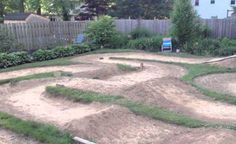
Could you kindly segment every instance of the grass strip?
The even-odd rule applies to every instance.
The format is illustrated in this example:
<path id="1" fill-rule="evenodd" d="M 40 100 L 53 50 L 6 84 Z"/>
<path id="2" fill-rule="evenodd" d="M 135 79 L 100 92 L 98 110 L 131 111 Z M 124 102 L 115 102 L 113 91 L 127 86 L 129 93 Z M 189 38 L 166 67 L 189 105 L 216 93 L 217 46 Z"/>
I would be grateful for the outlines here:
<path id="1" fill-rule="evenodd" d="M 50 144 L 72 144 L 73 142 L 72 137 L 67 133 L 61 131 L 55 127 L 50 125 L 36 122 L 23 120 L 11 115 L 1 112 L 0 113 L 0 127 L 10 130 L 18 134 L 23 135 L 27 137 L 30 137 L 40 142 Z"/>
<path id="2" fill-rule="evenodd" d="M 118 69 L 122 70 L 120 71 L 129 72 L 135 71 L 138 69 L 129 65 L 123 64 L 117 64 Z"/>
<path id="3" fill-rule="evenodd" d="M 181 78 L 181 80 L 187 83 L 192 85 L 194 87 L 204 95 L 209 97 L 215 100 L 225 102 L 227 103 L 236 105 L 236 96 L 235 96 L 228 94 L 223 93 L 210 90 L 201 86 L 194 81 L 194 79 L 198 77 L 207 75 L 211 74 L 224 73 L 234 73 L 236 72 L 236 68 L 230 68 L 222 67 L 214 65 L 206 64 L 189 64 L 185 63 L 169 62 L 155 60 L 139 59 L 126 58 L 118 57 L 120 58 L 114 57 L 112 57 L 109 59 L 128 60 L 138 61 L 155 62 L 167 64 L 170 64 L 180 66 L 185 68 L 186 70 L 187 68 L 188 73 Z"/>
<path id="4" fill-rule="evenodd" d="M 115 104 L 126 107 L 127 108 L 136 114 L 146 116 L 155 119 L 160 120 L 174 124 L 181 125 L 192 128 L 201 127 L 208 125 L 208 123 L 206 122 L 195 119 L 166 109 L 155 106 L 151 106 L 140 103 L 134 102 L 126 99 L 120 96 L 113 96 L 89 91 L 85 91 L 77 89 L 70 88 L 57 86 L 53 87 L 54 86 L 50 86 L 46 88 L 46 91 L 50 94 L 54 96 L 61 96 L 77 102 L 93 102 L 110 103 Z"/>
<path id="5" fill-rule="evenodd" d="M 72 73 L 68 72 L 59 71 L 57 72 L 53 72 L 41 73 L 30 75 L 19 77 L 7 79 L 0 80 L 0 85 L 7 84 L 7 83 L 11 83 L 13 84 L 17 82 L 26 80 L 39 79 L 45 78 L 56 77 L 56 74 L 59 73 L 59 76 L 72 76 Z"/>

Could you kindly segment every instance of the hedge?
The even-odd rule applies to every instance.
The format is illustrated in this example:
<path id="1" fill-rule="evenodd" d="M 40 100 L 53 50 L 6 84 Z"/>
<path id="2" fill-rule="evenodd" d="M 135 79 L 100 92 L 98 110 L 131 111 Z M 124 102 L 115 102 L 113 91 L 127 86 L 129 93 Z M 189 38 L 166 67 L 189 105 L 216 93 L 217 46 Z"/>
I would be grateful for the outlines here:
<path id="1" fill-rule="evenodd" d="M 72 56 L 76 54 L 80 54 L 91 51 L 92 50 L 89 46 L 85 44 L 80 44 L 82 45 L 75 45 L 64 47 L 57 47 L 53 49 L 50 50 L 40 49 L 36 51 L 30 55 L 30 54 L 26 52 L 22 52 L 10 53 L 9 54 L 5 53 L 0 53 L 0 68 L 5 68 L 22 64 L 32 62 L 49 60 L 65 57 Z"/>

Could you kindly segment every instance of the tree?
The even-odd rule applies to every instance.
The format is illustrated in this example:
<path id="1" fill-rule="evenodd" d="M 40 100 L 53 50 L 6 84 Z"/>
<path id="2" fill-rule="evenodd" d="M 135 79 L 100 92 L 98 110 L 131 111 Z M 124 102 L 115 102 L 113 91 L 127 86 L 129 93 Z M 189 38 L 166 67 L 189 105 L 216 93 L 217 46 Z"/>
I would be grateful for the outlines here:
<path id="1" fill-rule="evenodd" d="M 128 18 L 130 17 L 135 19 L 139 18 L 150 19 L 157 18 L 162 19 L 170 16 L 170 12 L 172 8 L 172 2 L 174 0 L 116 0 L 115 10 L 111 11 L 111 15 L 116 17 L 123 18 Z"/>
<path id="2" fill-rule="evenodd" d="M 84 0 L 84 4 L 81 6 L 82 12 L 79 14 L 81 15 L 88 18 L 92 19 L 94 17 L 102 15 L 106 15 L 107 14 L 109 9 L 111 9 L 114 3 L 113 4 L 113 0 Z"/>
<path id="3" fill-rule="evenodd" d="M 172 35 L 176 37 L 181 47 L 191 42 L 196 38 L 197 38 L 200 30 L 199 31 L 200 26 L 199 19 L 195 10 L 194 10 L 190 0 L 175 0 L 174 5 L 174 7 L 171 18 L 173 24 L 172 27 Z"/>

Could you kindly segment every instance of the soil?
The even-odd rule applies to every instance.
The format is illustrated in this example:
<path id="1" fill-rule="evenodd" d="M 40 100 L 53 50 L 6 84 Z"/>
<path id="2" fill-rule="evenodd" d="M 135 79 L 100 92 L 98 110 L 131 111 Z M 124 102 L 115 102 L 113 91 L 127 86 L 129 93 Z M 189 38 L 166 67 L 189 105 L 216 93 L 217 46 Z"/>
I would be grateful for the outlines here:
<path id="1" fill-rule="evenodd" d="M 222 61 L 212 63 L 220 66 L 232 68 L 236 68 L 236 58 L 231 58 L 233 59 L 229 59 Z"/>
<path id="2" fill-rule="evenodd" d="M 33 140 L 31 140 L 28 138 L 20 136 L 11 132 L 6 130 L 0 129 L 0 144 L 39 144 L 39 143 Z"/>
<path id="3" fill-rule="evenodd" d="M 199 84 L 209 89 L 211 89 L 218 92 L 222 92 L 230 94 L 236 96 L 236 73 L 226 73 L 224 74 L 216 74 L 208 75 L 196 78 L 195 81 Z"/>
<path id="4" fill-rule="evenodd" d="M 45 87 L 58 84 L 69 87 L 99 92 L 107 94 L 118 95 L 122 95 L 135 101 L 141 101 L 151 105 L 157 105 L 198 118 L 216 121 L 236 122 L 236 108 L 235 106 L 213 101 L 205 97 L 189 85 L 179 80 L 180 77 L 186 74 L 186 70 L 178 66 L 162 64 L 158 63 L 144 62 L 144 68 L 130 73 L 119 71 L 116 66 L 117 63 L 126 64 L 136 67 L 140 67 L 140 62 L 134 61 L 128 61 L 110 60 L 109 57 L 120 57 L 151 59 L 180 62 L 197 63 L 203 62 L 207 59 L 169 57 L 143 53 L 117 53 L 115 54 L 101 54 L 76 57 L 72 61 L 88 62 L 91 64 L 81 64 L 70 66 L 59 66 L 35 68 L 4 73 L 0 73 L 0 79 L 4 79 L 43 72 L 56 71 L 61 70 L 75 73 L 75 76 L 70 78 L 50 78 L 37 80 L 23 81 L 18 83 L 14 86 L 8 84 L 0 86 L 0 106 L 1 110 L 12 114 L 22 118 L 46 122 L 67 130 L 75 136 L 81 137 L 95 142 L 104 144 L 113 143 L 124 143 L 128 144 L 139 143 L 219 143 L 233 143 L 236 139 L 236 131 L 232 131 L 223 129 L 192 129 L 168 124 L 133 114 L 128 109 L 117 106 L 106 104 L 94 103 L 88 104 L 74 103 L 64 99 L 48 97 L 45 91 Z"/>

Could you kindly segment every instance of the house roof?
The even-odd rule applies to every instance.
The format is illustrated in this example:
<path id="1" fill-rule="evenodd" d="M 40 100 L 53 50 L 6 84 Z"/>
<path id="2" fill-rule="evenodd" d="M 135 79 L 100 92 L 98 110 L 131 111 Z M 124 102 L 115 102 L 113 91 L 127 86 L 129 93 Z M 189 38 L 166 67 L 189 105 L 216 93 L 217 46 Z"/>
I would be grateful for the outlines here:
<path id="1" fill-rule="evenodd" d="M 28 17 L 29 16 L 33 13 L 9 13 L 5 15 L 4 19 L 6 20 L 10 20 L 23 21 L 27 19 Z"/>

